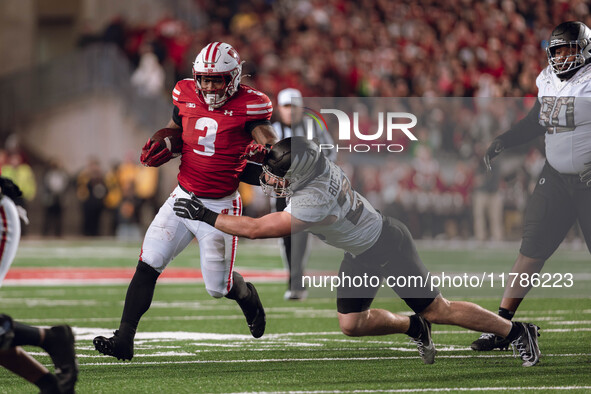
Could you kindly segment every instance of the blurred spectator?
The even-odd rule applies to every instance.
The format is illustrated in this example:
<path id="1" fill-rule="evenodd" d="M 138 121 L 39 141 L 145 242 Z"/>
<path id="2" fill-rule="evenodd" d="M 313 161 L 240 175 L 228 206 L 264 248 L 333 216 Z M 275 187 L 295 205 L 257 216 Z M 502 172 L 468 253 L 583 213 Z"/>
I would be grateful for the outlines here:
<path id="1" fill-rule="evenodd" d="M 137 204 L 135 195 L 136 179 L 140 166 L 136 162 L 136 156 L 135 152 L 131 151 L 126 154 L 125 160 L 115 168 L 115 174 L 119 191 L 121 197 L 120 202 L 115 211 L 115 224 L 116 234 L 125 237 L 131 236 L 133 231 L 131 227 L 139 225 L 139 215 L 136 206 Z"/>
<path id="2" fill-rule="evenodd" d="M 210 19 L 192 31 L 184 21 L 166 16 L 152 26 L 139 25 L 131 26 L 120 18 L 115 18 L 104 31 L 103 39 L 123 47 L 136 65 L 143 44 L 151 44 L 161 64 L 171 62 L 179 76 L 190 76 L 190 60 L 185 56 L 208 41 L 225 41 L 231 43 L 249 62 L 244 65 L 245 74 L 251 74 L 254 84 L 266 92 L 275 94 L 284 86 L 295 86 L 307 96 L 437 96 L 520 96 L 535 95 L 535 77 L 545 64 L 542 44 L 557 21 L 578 20 L 590 24 L 589 6 L 582 0 L 550 0 L 546 3 L 527 1 L 478 2 L 473 0 L 450 0 L 444 3 L 431 0 L 393 2 L 374 0 L 360 2 L 326 1 L 287 1 L 265 2 L 246 0 L 238 3 L 229 1 L 199 1 L 199 11 Z"/>
<path id="3" fill-rule="evenodd" d="M 493 166 L 492 171 L 487 172 L 480 159 L 480 164 L 477 168 L 473 198 L 474 233 L 477 240 L 482 241 L 490 240 L 497 241 L 503 240 L 503 196 L 499 189 L 501 179 L 500 166 Z M 483 153 L 481 150 L 477 152 Z M 482 157 L 479 153 L 478 157 Z"/>
<path id="4" fill-rule="evenodd" d="M 155 96 L 161 94 L 164 90 L 165 73 L 156 56 L 152 51 L 146 51 L 141 56 L 138 68 L 133 73 L 131 77 L 131 83 L 139 94 L 142 96 Z"/>
<path id="5" fill-rule="evenodd" d="M 135 207 L 138 225 L 142 223 L 142 213 L 145 207 L 146 207 L 150 210 L 148 216 L 151 218 L 157 213 L 162 203 L 158 198 L 159 175 L 158 168 L 136 165 L 136 169 L 133 189 L 135 201 Z M 146 223 L 146 228 L 149 223 Z"/>
<path id="6" fill-rule="evenodd" d="M 5 149 L 0 149 L 0 171 L 8 162 L 8 154 Z"/>
<path id="7" fill-rule="evenodd" d="M 63 230 L 63 199 L 66 191 L 70 184 L 70 177 L 64 169 L 61 163 L 58 159 L 51 160 L 42 180 L 42 202 L 44 210 L 42 233 L 44 236 L 53 235 L 61 238 Z"/>
<path id="8" fill-rule="evenodd" d="M 99 161 L 93 157 L 88 160 L 87 166 L 77 175 L 77 197 L 82 203 L 83 224 L 82 233 L 86 236 L 95 236 L 99 235 L 100 222 L 102 212 L 104 208 L 103 201 L 107 193 L 107 188 L 105 184 L 104 177 Z"/>
<path id="9" fill-rule="evenodd" d="M 443 231 L 436 217 L 438 213 L 435 209 L 439 194 L 444 190 L 443 184 L 440 177 L 440 167 L 438 162 L 433 156 L 431 149 L 425 145 L 419 145 L 416 149 L 416 157 L 413 159 L 412 166 L 415 171 L 413 178 L 413 184 L 415 185 L 414 196 L 416 200 L 416 210 L 419 216 L 419 226 L 418 231 L 419 237 L 429 237 L 433 238 Z"/>
<path id="10" fill-rule="evenodd" d="M 404 188 L 404 180 L 409 178 L 411 171 L 410 166 L 404 162 L 400 162 L 391 157 L 384 165 L 380 174 L 380 183 L 383 185 L 382 192 L 384 207 L 383 215 L 399 218 L 402 222 L 407 223 L 407 213 L 403 204 L 404 195 L 409 192 Z"/>
<path id="11" fill-rule="evenodd" d="M 105 29 L 102 36 L 103 41 L 108 43 L 112 43 L 116 45 L 124 51 L 127 38 L 127 31 L 126 24 L 123 18 L 118 16 L 113 19 Z"/>
<path id="12" fill-rule="evenodd" d="M 81 23 L 80 32 L 76 44 L 78 47 L 82 48 L 92 44 L 101 42 L 101 36 L 94 28 L 91 21 L 85 20 Z"/>
<path id="13" fill-rule="evenodd" d="M 139 226 L 139 214 L 136 208 L 136 200 L 132 186 L 129 184 L 122 188 L 122 199 L 117 211 L 117 222 L 116 235 L 118 239 L 130 241 L 141 240 L 141 234 Z"/>
<path id="14" fill-rule="evenodd" d="M 405 174 L 384 174 L 381 168 L 378 181 L 367 182 L 367 187 L 381 191 L 385 209 L 403 210 L 414 236 L 435 236 L 442 231 L 440 223 L 442 219 L 463 220 L 473 212 L 468 204 L 460 214 L 456 203 L 461 199 L 470 204 L 470 196 L 465 196 L 466 184 L 458 186 L 459 178 L 470 179 L 461 172 L 444 183 L 440 173 L 455 167 L 455 161 L 467 162 L 475 156 L 474 147 L 480 141 L 489 141 L 494 133 L 507 128 L 511 120 L 520 119 L 527 110 L 522 102 L 486 100 L 491 97 L 528 97 L 536 95 L 535 77 L 547 63 L 543 48 L 552 28 L 562 20 L 580 20 L 591 25 L 588 3 L 583 0 L 516 1 L 512 0 L 481 2 L 470 0 L 451 0 L 444 3 L 431 0 L 393 2 L 378 0 L 355 2 L 309 0 L 264 2 L 248 0 L 238 2 L 225 1 L 199 1 L 199 12 L 207 16 L 207 23 L 192 24 L 190 28 L 183 20 L 165 17 L 152 26 L 142 24 L 132 25 L 120 18 L 115 18 L 105 30 L 103 40 L 118 44 L 139 67 L 136 75 L 144 75 L 140 54 L 153 52 L 165 68 L 173 67 L 179 77 L 190 77 L 191 60 L 186 56 L 210 41 L 228 41 L 249 61 L 244 64 L 244 83 L 259 86 L 267 95 L 276 94 L 285 86 L 295 86 L 305 97 L 358 96 L 413 97 L 478 97 L 477 102 L 458 107 L 436 108 L 428 115 L 419 140 L 434 149 L 433 157 L 441 158 L 441 170 L 425 172 L 424 166 L 415 170 L 406 163 L 398 163 Z M 524 187 L 537 167 L 536 153 L 531 153 L 531 166 L 509 178 L 506 186 L 497 173 L 498 180 L 484 179 L 478 169 L 476 188 L 479 215 L 483 215 L 483 190 L 496 189 L 505 197 L 505 208 L 516 211 L 522 204 Z M 372 130 L 375 113 L 359 111 L 359 129 Z M 145 94 L 158 94 L 149 83 L 136 82 Z M 356 168 L 356 187 L 363 187 L 362 169 Z M 411 153 L 419 144 L 411 144 L 404 138 L 405 153 Z M 94 32 L 85 29 L 91 42 Z M 500 238 L 495 229 L 492 239 Z"/>
<path id="15" fill-rule="evenodd" d="M 17 152 L 9 153 L 7 161 L 2 167 L 1 170 L 2 176 L 11 179 L 14 183 L 18 185 L 21 190 L 26 201 L 32 201 L 36 194 L 36 189 L 37 187 L 35 177 L 31 166 L 23 161 L 21 154 Z"/>
<path id="16" fill-rule="evenodd" d="M 104 199 L 104 205 L 108 218 L 107 231 L 107 235 L 112 236 L 116 234 L 118 223 L 119 213 L 119 209 L 122 199 L 122 191 L 118 175 L 119 165 L 118 163 L 114 163 L 105 175 L 105 186 L 107 189 L 107 193 Z"/>
<path id="17" fill-rule="evenodd" d="M 445 225 L 448 238 L 454 238 L 459 236 L 462 238 L 468 238 L 472 231 L 472 227 L 470 209 L 473 205 L 473 190 L 475 181 L 475 177 L 471 164 L 460 161 L 455 164 L 453 183 L 449 186 L 448 194 L 450 194 L 450 205 L 449 210 L 445 211 L 444 216 L 448 218 Z"/>
<path id="18" fill-rule="evenodd" d="M 24 162 L 22 155 L 15 150 L 8 154 L 6 163 L 2 165 L 0 173 L 5 177 L 11 179 L 21 190 L 24 198 L 23 207 L 26 211 L 28 204 L 33 200 L 36 194 L 36 188 L 37 188 L 35 176 L 30 165 Z M 21 223 L 21 235 L 26 235 L 29 227 L 24 225 L 26 223 Z"/>

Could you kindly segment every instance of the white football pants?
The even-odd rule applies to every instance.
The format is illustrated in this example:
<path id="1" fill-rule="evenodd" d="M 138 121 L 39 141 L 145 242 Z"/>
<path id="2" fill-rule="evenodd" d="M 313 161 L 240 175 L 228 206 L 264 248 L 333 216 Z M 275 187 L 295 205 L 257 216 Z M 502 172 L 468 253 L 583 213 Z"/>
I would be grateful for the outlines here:
<path id="1" fill-rule="evenodd" d="M 173 206 L 176 198 L 191 198 L 187 193 L 177 186 L 163 205 L 150 225 L 145 235 L 139 259 L 161 273 L 176 256 L 187 247 L 193 238 L 197 239 L 199 245 L 201 269 L 207 292 L 215 298 L 224 297 L 232 287 L 232 274 L 236 253 L 238 237 L 226 234 L 205 223 L 200 221 L 181 218 L 174 213 Z M 220 199 L 201 199 L 204 205 L 214 212 L 240 216 L 242 212 L 242 202 L 237 190 L 234 194 Z"/>
<path id="2" fill-rule="evenodd" d="M 20 239 L 21 232 L 20 221 L 16 206 L 12 200 L 6 196 L 2 196 L 0 199 L 0 286 L 15 257 Z"/>

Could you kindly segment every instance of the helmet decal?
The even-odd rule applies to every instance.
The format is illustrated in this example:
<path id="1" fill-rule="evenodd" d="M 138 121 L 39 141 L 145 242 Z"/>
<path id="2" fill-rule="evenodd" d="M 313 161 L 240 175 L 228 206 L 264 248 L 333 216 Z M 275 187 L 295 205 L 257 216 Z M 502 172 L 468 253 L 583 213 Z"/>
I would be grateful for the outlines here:
<path id="1" fill-rule="evenodd" d="M 229 44 L 221 42 L 214 42 L 205 46 L 197 56 L 193 65 L 193 76 L 196 86 L 196 91 L 200 100 L 206 104 L 213 108 L 220 108 L 234 94 L 238 91 L 242 74 L 242 63 L 237 51 Z M 224 84 L 221 88 L 213 89 L 203 89 L 201 82 L 204 76 L 223 78 Z"/>

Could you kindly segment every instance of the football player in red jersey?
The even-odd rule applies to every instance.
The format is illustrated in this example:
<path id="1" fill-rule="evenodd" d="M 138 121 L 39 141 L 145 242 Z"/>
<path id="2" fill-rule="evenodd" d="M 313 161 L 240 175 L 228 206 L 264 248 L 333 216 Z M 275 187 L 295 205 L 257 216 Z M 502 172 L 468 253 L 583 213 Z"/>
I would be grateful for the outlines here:
<path id="1" fill-rule="evenodd" d="M 215 298 L 225 297 L 237 301 L 245 316 L 252 335 L 257 338 L 263 335 L 265 327 L 265 313 L 255 288 L 233 269 L 238 237 L 225 234 L 209 225 L 181 218 L 175 215 L 173 206 L 177 197 L 199 196 L 212 211 L 241 216 L 242 204 L 237 190 L 241 175 L 247 164 L 242 155 L 253 139 L 258 146 L 276 143 L 276 135 L 271 125 L 272 103 L 266 95 L 250 87 L 241 84 L 242 63 L 236 50 L 227 43 L 214 42 L 205 46 L 197 56 L 193 65 L 193 78 L 178 81 L 172 93 L 174 108 L 172 118 L 165 127 L 182 129 L 183 148 L 178 176 L 178 185 L 161 208 L 146 232 L 136 270 L 128 289 L 120 325 L 111 338 L 99 336 L 94 339 L 94 345 L 100 353 L 125 360 L 133 358 L 133 341 L 140 318 L 150 307 L 157 278 L 167 265 L 195 238 L 199 241 L 201 269 L 207 292 Z M 160 166 L 174 155 L 162 143 L 150 140 L 144 147 L 140 159 L 145 166 Z"/>

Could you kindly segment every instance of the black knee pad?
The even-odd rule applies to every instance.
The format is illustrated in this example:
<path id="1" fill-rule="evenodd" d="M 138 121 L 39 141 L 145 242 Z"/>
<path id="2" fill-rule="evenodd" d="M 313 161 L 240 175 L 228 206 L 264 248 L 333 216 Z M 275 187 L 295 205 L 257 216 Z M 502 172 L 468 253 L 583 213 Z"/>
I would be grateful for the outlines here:
<path id="1" fill-rule="evenodd" d="M 12 318 L 9 316 L 4 314 L 0 314 L 0 350 L 8 349 L 11 345 L 14 337 L 14 326 Z"/>

